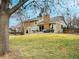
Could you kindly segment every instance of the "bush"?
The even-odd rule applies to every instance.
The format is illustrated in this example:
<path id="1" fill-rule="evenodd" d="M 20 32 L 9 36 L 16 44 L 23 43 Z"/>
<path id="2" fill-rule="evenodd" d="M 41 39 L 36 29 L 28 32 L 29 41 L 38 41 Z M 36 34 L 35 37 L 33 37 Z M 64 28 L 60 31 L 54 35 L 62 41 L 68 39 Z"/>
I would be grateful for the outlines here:
<path id="1" fill-rule="evenodd" d="M 45 33 L 49 33 L 51 31 L 48 29 L 44 29 L 43 32 Z"/>
<path id="2" fill-rule="evenodd" d="M 46 33 L 53 32 L 55 31 L 51 28 L 52 29 L 44 29 L 43 32 Z"/>

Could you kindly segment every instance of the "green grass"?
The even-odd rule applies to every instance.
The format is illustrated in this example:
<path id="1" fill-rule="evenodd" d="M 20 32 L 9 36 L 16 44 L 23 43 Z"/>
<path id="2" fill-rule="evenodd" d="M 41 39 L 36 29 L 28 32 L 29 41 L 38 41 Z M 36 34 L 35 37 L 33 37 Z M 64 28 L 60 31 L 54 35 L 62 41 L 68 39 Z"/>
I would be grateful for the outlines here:
<path id="1" fill-rule="evenodd" d="M 21 35 L 17 36 L 19 35 L 15 36 L 10 36 L 10 48 L 14 49 L 18 49 L 20 51 L 22 58 L 23 59 L 79 59 L 79 36 L 78 35 L 66 34 L 26 34 L 28 35 L 19 36 Z"/>

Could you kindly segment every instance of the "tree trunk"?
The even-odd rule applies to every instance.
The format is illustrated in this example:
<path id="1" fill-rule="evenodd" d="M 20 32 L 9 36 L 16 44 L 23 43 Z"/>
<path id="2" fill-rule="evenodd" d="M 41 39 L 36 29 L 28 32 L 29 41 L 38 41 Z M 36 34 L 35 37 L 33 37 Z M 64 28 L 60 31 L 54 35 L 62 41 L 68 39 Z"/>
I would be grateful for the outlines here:
<path id="1" fill-rule="evenodd" d="M 6 13 L 2 11 L 1 13 L 0 11 L 0 55 L 3 55 L 9 51 L 9 50 L 8 46 L 9 47 L 8 43 L 9 45 L 8 41 L 9 37 L 8 31 L 9 21 L 9 15 Z"/>

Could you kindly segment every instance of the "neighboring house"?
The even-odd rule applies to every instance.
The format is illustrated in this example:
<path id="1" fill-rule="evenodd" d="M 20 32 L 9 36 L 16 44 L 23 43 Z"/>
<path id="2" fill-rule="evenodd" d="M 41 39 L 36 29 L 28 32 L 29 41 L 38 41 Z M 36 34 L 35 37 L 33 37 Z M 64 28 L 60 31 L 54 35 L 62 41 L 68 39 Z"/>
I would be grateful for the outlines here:
<path id="1" fill-rule="evenodd" d="M 13 26 L 9 28 L 9 34 L 16 34 L 16 28 Z"/>
<path id="2" fill-rule="evenodd" d="M 30 33 L 41 32 L 45 29 L 53 29 L 54 31 L 54 33 L 59 33 L 63 32 L 63 27 L 67 27 L 66 26 L 63 20 L 64 20 L 64 17 L 63 16 L 59 16 L 51 18 L 50 19 L 46 16 L 47 17 L 44 21 L 43 19 L 45 18 L 39 17 L 35 19 L 30 20 L 30 19 L 23 22 L 24 31 L 25 35 L 26 33 Z M 19 28 L 19 30 L 20 30 L 20 29 Z"/>

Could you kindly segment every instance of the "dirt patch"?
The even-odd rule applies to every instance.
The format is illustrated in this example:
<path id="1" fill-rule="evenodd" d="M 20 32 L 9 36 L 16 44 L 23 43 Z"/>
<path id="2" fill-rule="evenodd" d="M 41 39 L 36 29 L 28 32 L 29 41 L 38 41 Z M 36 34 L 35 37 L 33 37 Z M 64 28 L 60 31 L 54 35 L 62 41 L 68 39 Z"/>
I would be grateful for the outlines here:
<path id="1" fill-rule="evenodd" d="M 22 59 L 22 58 L 21 54 L 19 50 L 13 50 L 13 48 L 10 52 L 5 55 L 0 57 L 0 59 Z"/>

